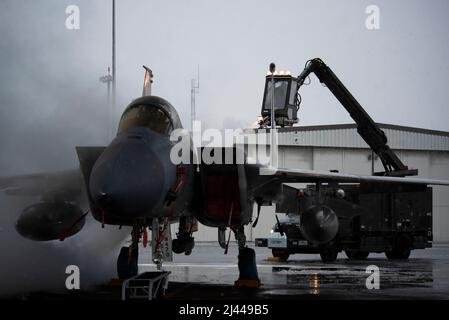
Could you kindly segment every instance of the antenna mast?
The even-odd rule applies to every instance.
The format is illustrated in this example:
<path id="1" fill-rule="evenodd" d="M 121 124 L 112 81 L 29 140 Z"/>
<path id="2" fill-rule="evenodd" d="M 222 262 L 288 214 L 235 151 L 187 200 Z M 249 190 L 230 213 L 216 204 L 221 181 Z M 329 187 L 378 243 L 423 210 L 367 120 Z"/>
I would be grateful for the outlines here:
<path id="1" fill-rule="evenodd" d="M 193 124 L 196 118 L 196 94 L 199 94 L 199 78 L 200 80 L 199 71 L 199 66 L 198 64 L 197 75 L 197 79 L 191 79 L 191 130 L 193 133 Z"/>
<path id="2" fill-rule="evenodd" d="M 111 76 L 110 72 L 111 70 L 109 66 L 108 68 L 108 74 L 99 78 L 100 82 L 108 84 L 107 85 L 107 104 L 108 108 L 111 104 L 110 102 L 111 92 L 111 84 L 113 81 L 113 76 Z M 111 135 L 111 130 L 112 132 L 110 120 L 108 117 L 107 124 L 107 138 L 109 139 Z"/>

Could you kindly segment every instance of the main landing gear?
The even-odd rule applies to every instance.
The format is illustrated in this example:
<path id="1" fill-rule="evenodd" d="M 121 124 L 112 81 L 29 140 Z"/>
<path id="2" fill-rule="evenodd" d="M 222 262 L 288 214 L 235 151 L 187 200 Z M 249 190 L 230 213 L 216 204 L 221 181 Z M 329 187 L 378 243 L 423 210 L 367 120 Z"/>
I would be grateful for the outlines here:
<path id="1" fill-rule="evenodd" d="M 232 228 L 233 233 L 234 232 L 237 243 L 238 241 L 239 253 L 238 257 L 239 279 L 235 282 L 235 286 L 240 287 L 251 287 L 256 288 L 260 286 L 260 281 L 258 277 L 257 267 L 256 262 L 256 257 L 254 249 L 246 247 L 246 237 L 244 233 L 244 226 L 240 226 L 237 228 Z"/>

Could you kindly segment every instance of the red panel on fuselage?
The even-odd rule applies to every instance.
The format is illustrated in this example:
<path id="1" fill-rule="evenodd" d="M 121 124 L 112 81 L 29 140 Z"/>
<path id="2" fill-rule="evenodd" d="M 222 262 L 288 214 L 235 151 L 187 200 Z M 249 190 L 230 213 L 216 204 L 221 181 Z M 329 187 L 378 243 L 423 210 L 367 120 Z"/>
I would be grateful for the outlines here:
<path id="1" fill-rule="evenodd" d="M 231 175 L 225 175 L 221 176 L 208 176 L 206 181 L 206 212 L 208 216 L 215 217 L 229 217 L 232 204 L 232 217 L 235 218 L 240 216 L 240 193 L 238 181 L 238 177 Z"/>

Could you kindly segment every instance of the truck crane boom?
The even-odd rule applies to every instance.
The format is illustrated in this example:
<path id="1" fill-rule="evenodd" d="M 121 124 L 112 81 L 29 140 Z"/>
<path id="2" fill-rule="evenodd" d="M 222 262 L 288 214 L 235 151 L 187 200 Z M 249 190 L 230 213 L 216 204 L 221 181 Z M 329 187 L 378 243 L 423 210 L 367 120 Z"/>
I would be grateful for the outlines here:
<path id="1" fill-rule="evenodd" d="M 418 170 L 411 170 L 405 165 L 402 162 L 394 152 L 387 144 L 387 138 L 385 134 L 373 120 L 354 97 L 343 84 L 329 67 L 318 57 L 307 62 L 305 68 L 297 78 L 298 90 L 304 83 L 307 77 L 313 72 L 317 77 L 321 83 L 325 84 L 354 120 L 357 126 L 357 131 L 364 140 L 379 157 L 386 171 L 374 173 L 375 175 L 396 176 L 409 176 L 418 174 Z"/>

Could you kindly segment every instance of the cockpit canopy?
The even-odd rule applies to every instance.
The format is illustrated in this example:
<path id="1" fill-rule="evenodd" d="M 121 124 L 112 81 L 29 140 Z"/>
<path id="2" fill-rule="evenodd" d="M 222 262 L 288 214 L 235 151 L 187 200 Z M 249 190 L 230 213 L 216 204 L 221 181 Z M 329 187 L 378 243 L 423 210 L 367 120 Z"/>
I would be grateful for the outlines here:
<path id="1" fill-rule="evenodd" d="M 119 133 L 120 133 L 131 127 L 144 127 L 161 134 L 169 134 L 173 129 L 171 121 L 167 114 L 159 108 L 151 105 L 138 104 L 140 105 L 135 105 L 124 113 L 121 119 L 119 129 Z"/>
<path id="2" fill-rule="evenodd" d="M 118 131 L 119 134 L 132 127 L 144 127 L 160 134 L 168 135 L 175 129 L 182 127 L 178 114 L 171 104 L 167 101 L 161 98 L 154 96 L 145 96 L 147 97 L 142 97 L 135 100 L 126 108 L 120 120 Z"/>

